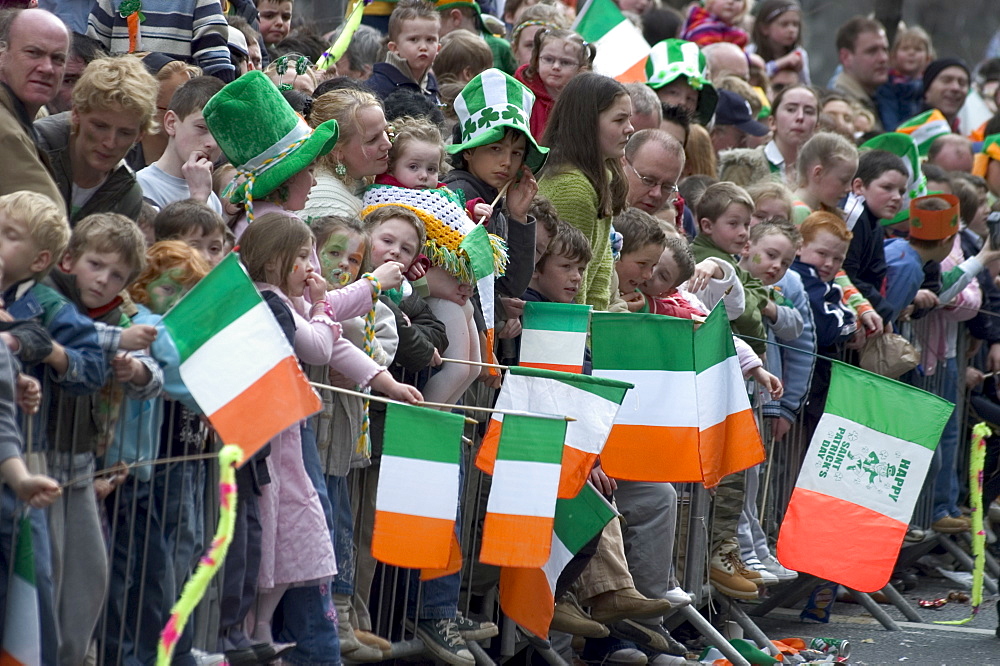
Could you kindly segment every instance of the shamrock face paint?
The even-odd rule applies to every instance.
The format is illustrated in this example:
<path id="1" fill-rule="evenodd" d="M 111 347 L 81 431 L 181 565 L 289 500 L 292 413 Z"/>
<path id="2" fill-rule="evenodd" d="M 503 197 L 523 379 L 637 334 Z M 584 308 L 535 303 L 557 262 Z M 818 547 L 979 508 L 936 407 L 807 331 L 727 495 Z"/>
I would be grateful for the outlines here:
<path id="1" fill-rule="evenodd" d="M 354 281 L 359 275 L 364 257 L 365 245 L 364 240 L 358 233 L 338 231 L 331 234 L 319 253 L 319 257 L 323 276 L 331 288 L 339 288 Z"/>
<path id="2" fill-rule="evenodd" d="M 149 305 L 152 312 L 163 315 L 186 293 L 187 288 L 178 282 L 182 272 L 181 268 L 175 268 L 159 276 L 146 287 L 149 295 Z"/>

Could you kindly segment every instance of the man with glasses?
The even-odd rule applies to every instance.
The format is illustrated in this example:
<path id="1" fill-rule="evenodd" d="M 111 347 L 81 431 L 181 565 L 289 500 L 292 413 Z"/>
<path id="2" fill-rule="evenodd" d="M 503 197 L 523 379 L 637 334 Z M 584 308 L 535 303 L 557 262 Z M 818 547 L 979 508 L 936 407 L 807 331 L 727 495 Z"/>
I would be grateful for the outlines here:
<path id="1" fill-rule="evenodd" d="M 647 129 L 634 132 L 625 148 L 624 170 L 629 183 L 628 204 L 651 214 L 655 214 L 668 204 L 673 202 L 677 189 L 677 183 L 685 162 L 684 150 L 680 143 L 669 134 L 659 129 Z"/>

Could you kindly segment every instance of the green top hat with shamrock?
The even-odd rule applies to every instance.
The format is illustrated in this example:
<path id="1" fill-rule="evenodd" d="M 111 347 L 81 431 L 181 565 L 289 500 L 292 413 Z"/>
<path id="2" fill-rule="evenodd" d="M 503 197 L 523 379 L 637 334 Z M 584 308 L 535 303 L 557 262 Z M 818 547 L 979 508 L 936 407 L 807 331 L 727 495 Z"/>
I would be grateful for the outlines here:
<path id="1" fill-rule="evenodd" d="M 525 165 L 536 174 L 546 159 L 548 149 L 537 144 L 529 129 L 529 119 L 535 99 L 534 94 L 517 80 L 498 69 L 492 68 L 486 70 L 472 79 L 453 102 L 461 134 L 459 143 L 448 146 L 447 151 L 452 154 L 501 141 L 509 129 L 517 130 L 526 136 Z"/>
<path id="2" fill-rule="evenodd" d="M 861 151 L 872 150 L 881 150 L 889 152 L 901 157 L 907 169 L 907 194 L 899 212 L 893 218 L 880 220 L 880 225 L 886 226 L 903 222 L 909 218 L 909 203 L 918 198 L 927 195 L 927 181 L 920 167 L 919 149 L 912 135 L 900 132 L 887 132 L 873 138 L 859 146 Z"/>
<path id="3" fill-rule="evenodd" d="M 656 90 L 673 82 L 680 76 L 686 77 L 688 85 L 699 93 L 696 114 L 700 123 L 706 126 L 711 120 L 718 102 L 718 95 L 708 76 L 707 69 L 707 59 L 697 44 L 679 39 L 666 39 L 652 46 L 646 65 L 647 85 Z"/>
<path id="4" fill-rule="evenodd" d="M 335 120 L 324 122 L 314 130 L 292 109 L 272 82 L 261 71 L 252 71 L 228 84 L 208 101 L 203 110 L 205 121 L 225 156 L 236 167 L 238 175 L 222 194 L 235 203 L 247 202 L 248 211 L 252 216 L 252 201 L 266 196 L 287 180 L 333 149 L 338 139 L 339 131 Z"/>

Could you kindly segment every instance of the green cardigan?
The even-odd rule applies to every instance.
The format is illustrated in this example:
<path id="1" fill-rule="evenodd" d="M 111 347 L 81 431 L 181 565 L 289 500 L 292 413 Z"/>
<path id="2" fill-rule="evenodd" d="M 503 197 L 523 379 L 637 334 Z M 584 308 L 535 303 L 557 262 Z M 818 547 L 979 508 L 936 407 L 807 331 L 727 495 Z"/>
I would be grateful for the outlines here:
<path id="1" fill-rule="evenodd" d="M 585 271 L 581 288 L 576 297 L 578 303 L 593 305 L 594 310 L 604 311 L 608 309 L 611 296 L 610 290 L 611 278 L 614 269 L 610 241 L 611 217 L 598 218 L 598 196 L 592 185 L 580 170 L 574 168 L 561 173 L 543 175 L 538 184 L 540 194 L 548 198 L 557 210 L 560 218 L 580 230 L 588 239 L 594 257 Z"/>

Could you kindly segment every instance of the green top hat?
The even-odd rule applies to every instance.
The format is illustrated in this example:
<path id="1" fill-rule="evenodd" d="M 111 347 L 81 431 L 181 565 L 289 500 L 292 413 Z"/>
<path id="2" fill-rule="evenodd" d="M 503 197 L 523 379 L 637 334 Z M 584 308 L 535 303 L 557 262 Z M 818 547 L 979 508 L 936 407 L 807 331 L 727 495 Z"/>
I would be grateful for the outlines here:
<path id="1" fill-rule="evenodd" d="M 271 81 L 261 71 L 252 71 L 228 84 L 208 101 L 203 110 L 205 121 L 225 156 L 236 167 L 238 176 L 223 193 L 234 203 L 246 202 L 248 210 L 252 215 L 252 201 L 266 196 L 287 180 L 333 149 L 338 139 L 339 131 L 335 120 L 324 122 L 314 130 L 294 111 Z"/>
<path id="2" fill-rule="evenodd" d="M 516 79 L 497 69 L 491 68 L 478 75 L 470 81 L 454 101 L 454 107 L 461 132 L 460 143 L 448 146 L 447 150 L 451 154 L 501 141 L 509 128 L 524 133 L 526 139 L 525 165 L 535 174 L 544 163 L 549 149 L 537 144 L 529 129 L 529 119 L 535 99 L 534 94 Z"/>
<path id="3" fill-rule="evenodd" d="M 701 124 L 706 125 L 711 121 L 718 101 L 718 95 L 707 74 L 707 59 L 696 43 L 678 39 L 666 39 L 652 46 L 646 65 L 647 85 L 655 90 L 670 84 L 680 76 L 685 76 L 689 85 L 699 93 L 696 113 Z"/>

